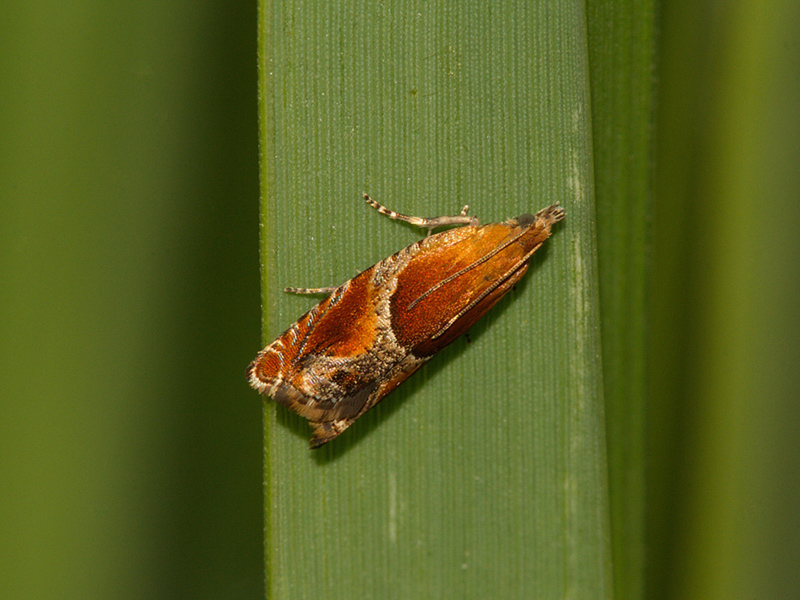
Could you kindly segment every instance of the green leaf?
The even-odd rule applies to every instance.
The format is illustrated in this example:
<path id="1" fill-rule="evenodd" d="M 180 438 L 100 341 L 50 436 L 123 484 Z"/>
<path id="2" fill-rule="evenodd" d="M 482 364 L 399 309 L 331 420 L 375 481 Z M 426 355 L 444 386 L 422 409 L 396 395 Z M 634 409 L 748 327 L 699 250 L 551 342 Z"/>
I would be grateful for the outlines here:
<path id="1" fill-rule="evenodd" d="M 645 421 L 647 401 L 646 375 L 648 304 L 646 294 L 648 270 L 648 223 L 651 207 L 655 48 L 655 7 L 652 1 L 617 0 L 588 2 L 588 32 L 592 105 L 593 147 L 596 191 L 603 371 L 608 443 L 612 546 L 615 599 L 631 600 L 644 598 L 645 550 Z"/>
<path id="2" fill-rule="evenodd" d="M 696 3 L 683 1 L 664 3 L 661 32 L 664 59 L 659 67 L 660 100 L 655 182 L 653 282 L 651 444 L 655 458 L 648 511 L 651 544 L 648 561 L 650 597 L 743 600 L 753 598 L 788 599 L 796 597 L 800 582 L 797 560 L 800 536 L 796 515 L 800 497 L 797 475 L 800 460 L 798 370 L 800 363 L 800 277 L 800 206 L 798 202 L 800 141 L 800 85 L 797 41 L 800 37 L 800 3 L 780 0 L 769 2 Z"/>
<path id="3" fill-rule="evenodd" d="M 401 213 L 428 216 L 455 213 L 466 203 L 483 222 L 498 221 L 560 201 L 568 213 L 544 248 L 534 256 L 528 276 L 465 338 L 457 341 L 332 443 L 313 453 L 306 448 L 310 430 L 303 420 L 268 400 L 265 404 L 266 574 L 269 598 L 451 598 L 611 598 L 608 499 L 595 236 L 586 17 L 576 3 L 454 5 L 446 2 L 362 4 L 265 2 L 261 6 L 262 244 L 266 341 L 288 327 L 314 300 L 282 294 L 284 286 L 334 286 L 423 235 L 417 229 L 389 221 L 362 203 L 362 191 Z"/>

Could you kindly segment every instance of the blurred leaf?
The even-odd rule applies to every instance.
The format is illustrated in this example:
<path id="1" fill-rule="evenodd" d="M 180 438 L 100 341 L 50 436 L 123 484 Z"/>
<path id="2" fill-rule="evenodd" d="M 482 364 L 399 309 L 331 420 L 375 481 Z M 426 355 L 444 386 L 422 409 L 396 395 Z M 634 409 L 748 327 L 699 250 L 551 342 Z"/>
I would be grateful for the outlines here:
<path id="1" fill-rule="evenodd" d="M 796 558 L 800 549 L 798 521 L 800 450 L 796 428 L 800 420 L 797 374 L 800 363 L 800 321 L 798 310 L 800 254 L 797 158 L 800 154 L 800 78 L 800 4 L 784 0 L 757 3 L 738 0 L 726 3 L 666 3 L 663 21 L 664 64 L 661 69 L 662 93 L 656 179 L 654 288 L 653 369 L 654 428 L 661 459 L 654 483 L 652 586 L 654 597 L 741 600 L 752 598 L 796 599 L 800 581 Z"/>
<path id="2" fill-rule="evenodd" d="M 211 2 L 45 2 L 3 2 L 0 6 L 0 316 L 0 540 L 0 598 L 118 599 L 135 598 L 253 598 L 263 595 L 259 404 L 243 380 L 243 369 L 259 342 L 255 199 L 258 193 L 256 110 L 255 9 L 247 3 Z"/>
<path id="3" fill-rule="evenodd" d="M 588 3 L 588 30 L 592 107 L 593 151 L 597 206 L 598 263 L 603 361 L 603 376 L 608 440 L 611 523 L 615 599 L 622 600 L 641 599 L 644 594 L 645 556 L 645 418 L 647 402 L 646 371 L 646 335 L 649 307 L 645 293 L 648 271 L 648 229 L 652 188 L 651 175 L 655 81 L 655 7 L 652 1 L 617 0 L 613 2 L 597 1 Z"/>

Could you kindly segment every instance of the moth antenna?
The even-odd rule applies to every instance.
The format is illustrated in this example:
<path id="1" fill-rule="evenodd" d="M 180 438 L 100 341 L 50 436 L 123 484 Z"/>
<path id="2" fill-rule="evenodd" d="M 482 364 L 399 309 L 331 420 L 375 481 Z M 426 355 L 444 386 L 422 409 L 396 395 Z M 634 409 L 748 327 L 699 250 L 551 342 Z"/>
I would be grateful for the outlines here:
<path id="1" fill-rule="evenodd" d="M 430 235 L 432 230 L 441 226 L 454 225 L 478 225 L 479 222 L 477 217 L 467 215 L 468 205 L 463 207 L 459 215 L 449 216 L 442 216 L 433 218 L 427 217 L 418 217 L 405 215 L 391 210 L 364 194 L 363 196 L 366 202 L 380 213 L 392 219 L 406 222 L 411 224 L 428 230 L 428 235 Z"/>
<path id="2" fill-rule="evenodd" d="M 291 287 L 287 287 L 283 289 L 285 293 L 304 294 L 330 294 L 337 288 L 335 287 L 305 288 Z"/>

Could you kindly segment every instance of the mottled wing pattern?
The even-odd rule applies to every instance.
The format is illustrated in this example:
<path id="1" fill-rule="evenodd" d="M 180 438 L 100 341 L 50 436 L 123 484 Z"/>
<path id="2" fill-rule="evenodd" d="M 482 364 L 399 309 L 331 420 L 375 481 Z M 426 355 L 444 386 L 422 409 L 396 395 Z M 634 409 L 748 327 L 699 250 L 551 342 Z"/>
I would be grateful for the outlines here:
<path id="1" fill-rule="evenodd" d="M 252 386 L 309 420 L 314 432 L 312 447 L 325 443 L 346 429 L 353 421 L 379 401 L 424 362 L 412 357 L 394 341 L 387 316 L 382 316 L 386 303 L 386 291 L 375 284 L 376 273 L 380 284 L 387 270 L 395 267 L 397 255 L 393 255 L 334 290 L 328 297 L 304 315 L 273 342 L 261 351 L 248 368 L 248 377 Z"/>
<path id="2" fill-rule="evenodd" d="M 466 206 L 459 216 L 430 219 L 411 217 L 390 211 L 372 202 L 374 206 L 390 217 L 430 228 L 450 223 L 466 225 L 422 239 L 387 258 L 337 288 L 258 354 L 247 370 L 251 386 L 309 420 L 314 432 L 310 446 L 317 447 L 337 436 L 366 411 L 401 384 L 425 362 L 469 328 L 511 289 L 526 271 L 529 258 L 550 235 L 552 224 L 564 218 L 564 210 L 555 204 L 532 216 L 527 214 L 505 222 L 479 226 L 476 219 L 466 216 Z"/>

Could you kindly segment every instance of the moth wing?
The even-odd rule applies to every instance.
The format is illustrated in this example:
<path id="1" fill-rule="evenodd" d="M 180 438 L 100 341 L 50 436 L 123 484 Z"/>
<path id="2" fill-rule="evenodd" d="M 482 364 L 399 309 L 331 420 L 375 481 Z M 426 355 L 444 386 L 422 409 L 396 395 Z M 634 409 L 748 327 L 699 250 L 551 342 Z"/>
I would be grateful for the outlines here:
<path id="1" fill-rule="evenodd" d="M 356 420 L 354 419 L 341 419 L 343 420 L 320 422 L 308 421 L 313 430 L 313 434 L 309 444 L 310 448 L 318 448 L 336 437 L 340 434 Z"/>
<path id="2" fill-rule="evenodd" d="M 374 313 L 375 291 L 371 285 L 370 269 L 336 289 L 331 295 L 309 311 L 274 341 L 260 352 L 248 369 L 248 377 L 252 386 L 310 421 L 314 431 L 312 447 L 325 443 L 346 429 L 352 422 L 396 387 L 387 385 L 392 379 L 387 377 L 404 357 L 405 353 L 377 353 L 378 323 Z"/>
<path id="3" fill-rule="evenodd" d="M 321 446 L 339 435 L 360 416 L 379 402 L 421 367 L 429 359 L 425 358 L 418 358 L 412 355 L 407 355 L 402 359 L 396 361 L 385 375 L 376 379 L 376 385 L 371 387 L 371 391 L 364 401 L 353 403 L 353 407 L 360 406 L 360 411 L 353 416 L 339 419 L 318 421 L 310 418 L 310 424 L 314 431 L 309 447 L 314 448 Z M 348 403 L 352 398 L 343 398 L 342 403 Z"/>

